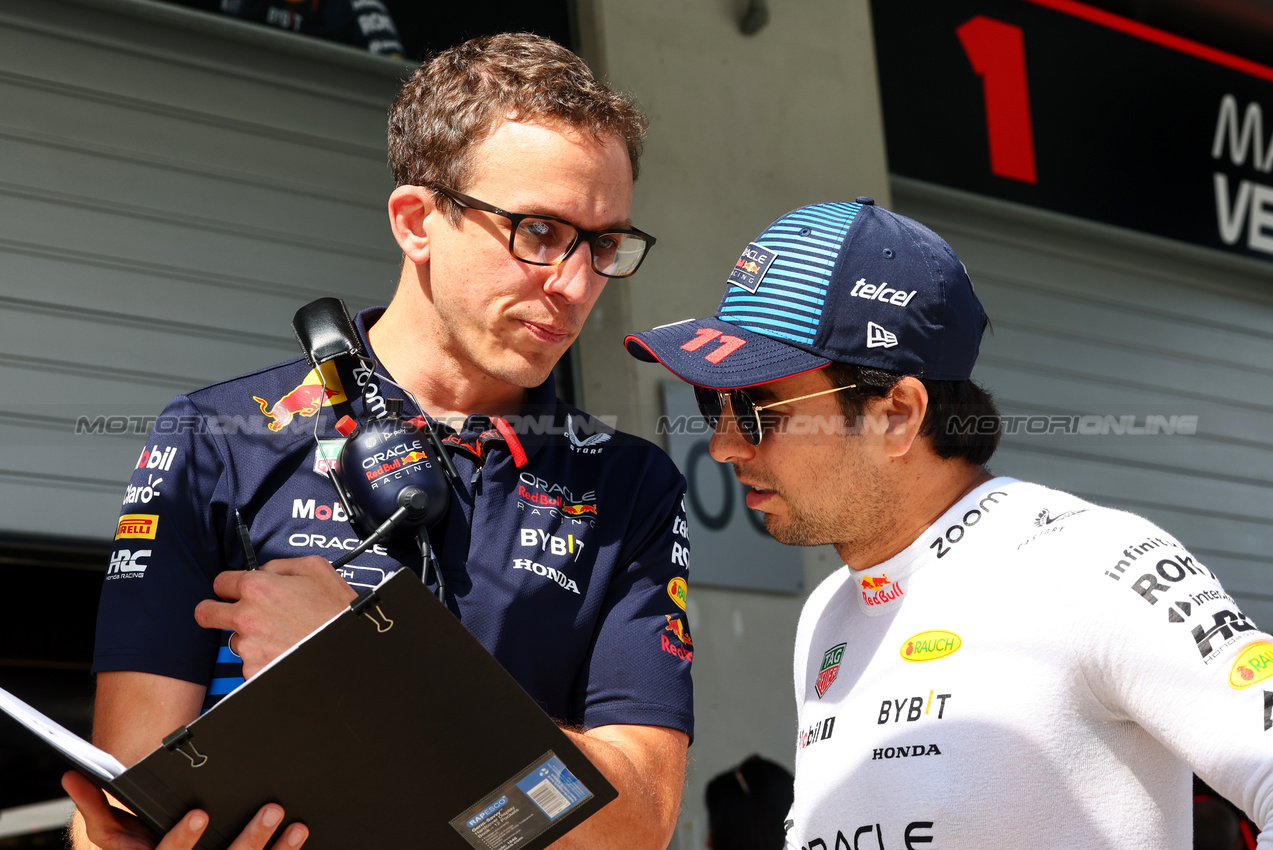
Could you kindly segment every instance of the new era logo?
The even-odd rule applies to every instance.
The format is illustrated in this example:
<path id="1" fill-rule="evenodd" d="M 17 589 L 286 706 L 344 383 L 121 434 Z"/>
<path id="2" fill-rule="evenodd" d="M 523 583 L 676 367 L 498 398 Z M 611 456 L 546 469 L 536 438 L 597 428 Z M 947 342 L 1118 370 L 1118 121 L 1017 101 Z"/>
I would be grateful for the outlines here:
<path id="1" fill-rule="evenodd" d="M 868 322 L 867 327 L 867 348 L 892 348 L 898 344 L 897 336 L 874 322 Z"/>

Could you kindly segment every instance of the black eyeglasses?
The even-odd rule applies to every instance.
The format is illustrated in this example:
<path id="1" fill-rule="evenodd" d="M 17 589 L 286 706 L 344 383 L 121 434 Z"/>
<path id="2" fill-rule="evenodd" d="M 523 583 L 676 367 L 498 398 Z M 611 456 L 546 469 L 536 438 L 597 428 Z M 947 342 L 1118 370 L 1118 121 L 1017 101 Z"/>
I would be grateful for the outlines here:
<path id="1" fill-rule="evenodd" d="M 591 250 L 592 269 L 605 277 L 619 278 L 631 276 L 637 271 L 648 251 L 656 241 L 654 237 L 635 229 L 618 229 L 602 231 L 588 231 L 562 219 L 544 215 L 512 213 L 444 186 L 429 187 L 464 208 L 491 213 L 508 219 L 511 225 L 508 248 L 513 257 L 522 262 L 534 265 L 549 266 L 563 263 L 582 242 L 587 242 Z"/>
<path id="2" fill-rule="evenodd" d="M 743 389 L 721 390 L 694 385 L 694 395 L 701 414 L 713 430 L 717 428 L 727 399 L 739 431 L 752 446 L 760 445 L 767 420 L 771 426 L 775 416 L 771 414 L 762 420 L 761 412 L 781 405 L 855 388 L 855 383 L 763 405 L 756 405 Z"/>

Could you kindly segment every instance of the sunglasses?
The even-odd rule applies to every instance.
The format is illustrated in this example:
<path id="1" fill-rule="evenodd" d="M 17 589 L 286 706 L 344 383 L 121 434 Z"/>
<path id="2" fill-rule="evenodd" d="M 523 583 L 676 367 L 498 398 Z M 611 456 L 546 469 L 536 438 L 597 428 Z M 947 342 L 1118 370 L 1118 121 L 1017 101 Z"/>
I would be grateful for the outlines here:
<path id="1" fill-rule="evenodd" d="M 767 421 L 771 428 L 777 417 L 771 413 L 762 418 L 761 413 L 771 408 L 849 389 L 855 388 L 857 384 L 851 384 L 757 406 L 743 389 L 720 390 L 694 385 L 694 395 L 700 412 L 713 430 L 717 428 L 727 399 L 738 430 L 752 446 L 760 445 Z"/>

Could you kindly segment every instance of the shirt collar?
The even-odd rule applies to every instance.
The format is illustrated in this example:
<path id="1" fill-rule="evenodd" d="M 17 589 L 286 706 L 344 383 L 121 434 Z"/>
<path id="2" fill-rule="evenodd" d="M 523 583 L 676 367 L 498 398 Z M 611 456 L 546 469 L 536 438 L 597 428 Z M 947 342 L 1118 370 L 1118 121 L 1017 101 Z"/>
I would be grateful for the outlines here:
<path id="1" fill-rule="evenodd" d="M 529 389 L 520 416 L 533 423 L 543 416 L 550 416 L 554 425 L 560 425 L 554 375 L 550 372 L 545 381 L 536 387 Z M 366 352 L 376 363 L 377 373 L 392 380 L 392 376 L 376 357 L 369 336 L 370 329 L 382 316 L 387 308 L 378 306 L 362 310 L 355 317 L 355 327 Z M 515 417 L 512 423 L 519 436 L 528 457 L 533 457 L 544 444 L 548 433 L 537 429 L 517 428 L 518 423 Z M 461 434 L 478 433 L 490 427 L 488 417 L 478 415 L 467 417 Z M 422 413 L 432 421 L 427 412 L 420 411 L 408 400 L 405 407 L 413 414 Z"/>
<path id="2" fill-rule="evenodd" d="M 1001 514 L 1007 512 L 998 503 L 1008 495 L 1000 489 L 1015 483 L 1015 479 L 1000 477 L 983 483 L 950 507 L 905 549 L 888 560 L 864 570 L 849 570 L 860 592 L 859 608 L 870 617 L 893 611 L 901 605 L 913 575 L 923 568 L 949 556 L 954 562 L 966 551 L 976 550 L 979 556 L 984 553 L 987 545 L 985 541 L 974 543 L 971 548 L 959 545 L 967 534 L 971 540 L 997 534 L 984 528 L 972 529 L 992 514 Z M 1002 528 L 1006 517 L 996 515 L 987 525 Z"/>

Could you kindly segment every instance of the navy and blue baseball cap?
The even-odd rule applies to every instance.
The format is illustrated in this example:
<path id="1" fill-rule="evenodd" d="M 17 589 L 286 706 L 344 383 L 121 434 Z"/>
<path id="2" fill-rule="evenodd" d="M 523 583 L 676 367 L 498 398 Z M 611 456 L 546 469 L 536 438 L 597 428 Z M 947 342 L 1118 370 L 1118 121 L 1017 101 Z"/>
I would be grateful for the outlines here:
<path id="1" fill-rule="evenodd" d="M 702 386 L 725 389 L 768 383 L 839 362 L 938 380 L 969 379 L 988 319 L 963 265 L 943 238 L 917 222 L 875 205 L 873 199 L 859 196 L 854 203 L 824 203 L 801 207 L 777 219 L 746 247 L 727 280 L 726 289 L 715 316 L 666 325 L 626 337 L 624 346 L 637 359 L 661 363 L 683 380 Z"/>

